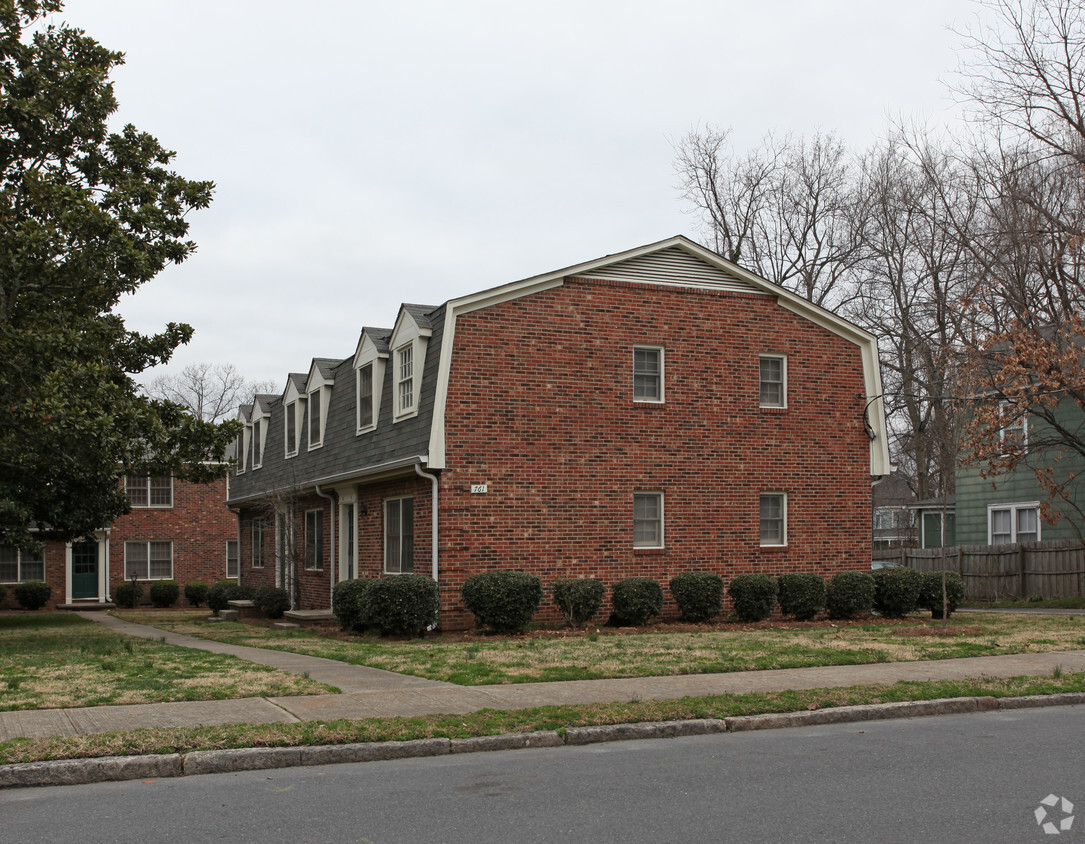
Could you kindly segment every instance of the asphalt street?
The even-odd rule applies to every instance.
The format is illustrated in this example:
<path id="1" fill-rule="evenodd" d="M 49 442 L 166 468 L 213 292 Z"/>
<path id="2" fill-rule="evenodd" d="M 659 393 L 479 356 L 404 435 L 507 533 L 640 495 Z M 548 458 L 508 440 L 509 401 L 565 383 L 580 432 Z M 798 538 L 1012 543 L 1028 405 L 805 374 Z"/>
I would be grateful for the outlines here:
<path id="1" fill-rule="evenodd" d="M 844 724 L 684 738 L 238 773 L 0 792 L 3 827 L 24 842 L 52 842 L 77 830 L 85 842 L 189 842 L 195 840 L 265 841 L 274 840 L 393 842 L 545 842 L 896 841 L 983 842 L 1078 839 L 1085 831 L 1085 779 L 1081 758 L 1085 743 L 1085 706 L 1073 706 Z M 1042 823 L 1054 823 L 1059 836 L 1045 832 Z"/>

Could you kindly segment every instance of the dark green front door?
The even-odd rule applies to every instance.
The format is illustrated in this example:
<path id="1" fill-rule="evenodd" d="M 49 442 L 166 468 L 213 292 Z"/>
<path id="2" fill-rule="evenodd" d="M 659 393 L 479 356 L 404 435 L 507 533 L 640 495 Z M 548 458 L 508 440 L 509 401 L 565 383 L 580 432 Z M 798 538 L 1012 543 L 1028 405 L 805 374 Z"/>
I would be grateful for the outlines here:
<path id="1" fill-rule="evenodd" d="M 72 548 L 72 599 L 99 597 L 98 590 L 98 543 L 93 541 L 74 542 Z"/>

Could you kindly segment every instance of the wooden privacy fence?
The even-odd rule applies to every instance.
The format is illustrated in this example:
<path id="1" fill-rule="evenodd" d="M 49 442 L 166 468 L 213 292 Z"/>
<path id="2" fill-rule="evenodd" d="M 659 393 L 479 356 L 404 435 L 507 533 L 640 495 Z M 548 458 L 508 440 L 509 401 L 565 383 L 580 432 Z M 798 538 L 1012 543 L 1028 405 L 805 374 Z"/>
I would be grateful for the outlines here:
<path id="1" fill-rule="evenodd" d="M 1025 598 L 1040 596 L 1046 600 L 1085 597 L 1085 544 L 1076 540 L 1065 541 L 966 546 L 942 549 L 896 549 L 876 552 L 874 558 L 880 561 L 894 561 L 920 571 L 936 571 L 945 570 L 958 572 L 964 581 L 965 593 L 969 599 L 990 600 L 1006 597 Z"/>

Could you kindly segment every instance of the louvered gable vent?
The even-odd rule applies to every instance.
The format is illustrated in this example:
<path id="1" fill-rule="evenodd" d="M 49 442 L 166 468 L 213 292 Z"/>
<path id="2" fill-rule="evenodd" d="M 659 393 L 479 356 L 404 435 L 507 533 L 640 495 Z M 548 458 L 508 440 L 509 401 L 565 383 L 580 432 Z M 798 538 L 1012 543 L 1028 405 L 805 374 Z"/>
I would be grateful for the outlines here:
<path id="1" fill-rule="evenodd" d="M 603 267 L 586 274 L 590 278 L 658 284 L 675 284 L 703 286 L 743 293 L 764 293 L 736 276 L 710 265 L 676 246 L 663 250 Z"/>

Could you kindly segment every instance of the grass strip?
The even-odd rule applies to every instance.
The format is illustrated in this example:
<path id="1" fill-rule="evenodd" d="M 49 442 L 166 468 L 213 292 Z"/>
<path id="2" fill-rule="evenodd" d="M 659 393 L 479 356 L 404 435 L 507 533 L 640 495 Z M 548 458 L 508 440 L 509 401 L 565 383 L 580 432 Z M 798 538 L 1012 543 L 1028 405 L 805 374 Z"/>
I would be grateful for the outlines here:
<path id="1" fill-rule="evenodd" d="M 562 731 L 568 727 L 739 716 L 855 705 L 976 696 L 1011 697 L 1085 691 L 1085 672 L 1064 674 L 1058 670 L 1050 677 L 1027 676 L 943 682 L 905 681 L 887 685 L 786 691 L 773 693 L 712 696 L 653 701 L 634 700 L 622 703 L 551 706 L 517 710 L 483 710 L 469 714 L 304 722 L 282 724 L 150 729 L 93 735 L 16 739 L 0 743 L 0 764 L 94 757 L 155 754 L 252 747 L 285 747 L 331 745 L 358 742 L 403 741 L 433 737 L 462 738 L 548 730 Z"/>
<path id="2" fill-rule="evenodd" d="M 122 613 L 120 618 L 220 642 L 313 655 L 466 686 L 517 683 L 660 676 L 945 659 L 1078 649 L 1085 646 L 1085 615 L 1024 616 L 1008 614 L 970 614 L 952 617 L 947 626 L 917 615 L 902 620 L 870 619 L 861 622 L 827 623 L 774 622 L 768 626 L 725 623 L 694 630 L 674 631 L 664 624 L 653 630 L 633 632 L 555 630 L 528 636 L 428 637 L 408 640 L 383 639 L 375 635 L 344 636 L 303 629 L 285 630 L 234 622 L 207 623 L 205 613 Z"/>

